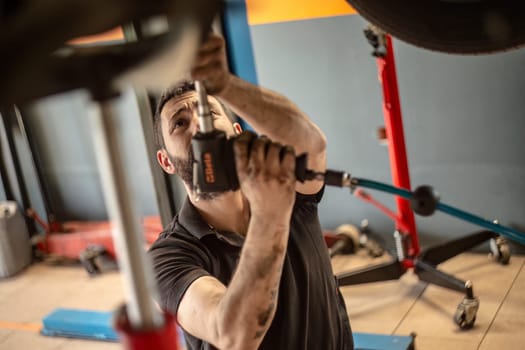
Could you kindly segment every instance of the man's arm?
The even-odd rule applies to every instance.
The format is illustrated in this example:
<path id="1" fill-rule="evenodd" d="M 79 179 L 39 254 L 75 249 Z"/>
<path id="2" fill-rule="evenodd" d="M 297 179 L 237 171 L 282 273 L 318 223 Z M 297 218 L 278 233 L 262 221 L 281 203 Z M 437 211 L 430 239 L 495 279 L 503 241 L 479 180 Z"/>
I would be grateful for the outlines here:
<path id="1" fill-rule="evenodd" d="M 220 349 L 257 349 L 272 322 L 277 304 L 282 268 L 287 246 L 290 218 L 295 197 L 295 155 L 289 147 L 285 148 L 264 138 L 255 139 L 248 150 L 251 137 L 243 133 L 234 144 L 237 170 L 242 191 L 250 204 L 251 215 L 238 266 L 227 288 L 213 277 L 201 277 L 192 283 L 181 300 L 177 314 L 179 322 L 184 329 L 195 336 L 213 344 Z"/>
<path id="2" fill-rule="evenodd" d="M 198 279 L 190 285 L 180 303 L 177 315 L 178 321 L 183 328 L 191 334 L 212 344 L 219 349 L 236 349 L 249 350 L 258 348 L 272 321 L 277 304 L 278 290 L 284 256 L 286 249 L 286 243 L 279 239 L 269 244 L 274 237 L 269 237 L 266 230 L 273 231 L 273 228 L 261 226 L 256 229 L 250 229 L 241 254 L 240 261 L 228 288 L 215 278 L 207 276 Z M 288 237 L 286 233 L 281 237 Z M 280 234 L 274 231 L 274 235 Z"/>
<path id="3" fill-rule="evenodd" d="M 326 168 L 326 139 L 322 132 L 294 103 L 285 97 L 273 91 L 249 83 L 229 73 L 227 68 L 224 41 L 219 35 L 211 34 L 206 42 L 202 45 L 197 58 L 197 63 L 192 71 L 192 77 L 197 80 L 203 80 L 208 88 L 208 92 L 215 95 L 228 105 L 234 112 L 246 121 L 259 133 L 267 136 L 274 141 L 293 146 L 297 154 L 308 152 L 308 169 L 323 172 Z M 323 183 L 319 181 L 308 181 L 303 184 L 298 182 L 297 187 L 298 192 L 309 194 L 318 192 Z"/>

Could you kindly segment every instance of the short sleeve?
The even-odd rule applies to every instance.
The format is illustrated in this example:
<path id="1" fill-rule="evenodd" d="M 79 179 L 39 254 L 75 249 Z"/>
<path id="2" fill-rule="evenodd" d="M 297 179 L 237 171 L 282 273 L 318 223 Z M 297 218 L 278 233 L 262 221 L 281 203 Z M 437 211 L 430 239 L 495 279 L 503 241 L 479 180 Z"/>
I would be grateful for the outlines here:
<path id="1" fill-rule="evenodd" d="M 152 245 L 148 253 L 152 259 L 156 279 L 159 290 L 159 303 L 162 308 L 176 315 L 181 300 L 189 286 L 197 279 L 203 276 L 210 276 L 209 269 L 210 262 L 205 250 L 197 239 L 182 237 L 177 237 L 175 233 L 165 238 L 161 238 Z"/>
<path id="2" fill-rule="evenodd" d="M 317 193 L 313 194 L 304 194 L 297 192 L 296 193 L 296 202 L 299 203 L 304 203 L 308 202 L 319 203 L 321 200 L 323 196 L 325 188 L 325 184 L 322 187 Z"/>

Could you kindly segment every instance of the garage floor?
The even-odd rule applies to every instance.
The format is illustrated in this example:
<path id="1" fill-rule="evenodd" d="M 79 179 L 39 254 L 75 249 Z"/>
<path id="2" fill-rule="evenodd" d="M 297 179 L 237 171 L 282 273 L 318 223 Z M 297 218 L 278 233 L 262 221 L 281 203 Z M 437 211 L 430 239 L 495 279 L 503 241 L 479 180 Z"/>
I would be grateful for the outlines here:
<path id="1" fill-rule="evenodd" d="M 512 256 L 510 265 L 502 266 L 488 259 L 486 255 L 465 253 L 443 264 L 440 268 L 461 278 L 473 280 L 475 293 L 480 299 L 480 307 L 474 329 L 461 332 L 451 319 L 463 295 L 421 282 L 409 271 L 400 280 L 363 285 L 342 287 L 354 332 L 406 335 L 417 333 L 415 343 L 417 349 L 422 350 L 521 349 L 525 349 L 525 273 L 524 268 L 525 256 Z M 120 275 L 115 271 L 92 278 L 79 266 L 62 266 L 41 263 L 33 265 L 17 276 L 0 281 L 0 350 L 30 349 L 47 350 L 81 350 L 86 349 L 109 350 L 122 348 L 118 343 L 46 337 L 39 334 L 41 319 L 58 307 L 106 311 L 114 310 L 124 299 Z M 375 264 L 390 257 L 386 256 L 376 259 L 368 258 L 362 250 L 356 255 L 334 257 L 333 262 L 335 271 L 344 271 L 368 264 Z"/>

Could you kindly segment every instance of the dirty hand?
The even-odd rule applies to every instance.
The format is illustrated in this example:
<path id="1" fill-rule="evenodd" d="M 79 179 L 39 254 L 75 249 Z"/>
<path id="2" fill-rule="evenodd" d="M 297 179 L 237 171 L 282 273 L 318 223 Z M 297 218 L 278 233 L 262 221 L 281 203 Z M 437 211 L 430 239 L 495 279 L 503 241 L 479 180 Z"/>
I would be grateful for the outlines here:
<path id="1" fill-rule="evenodd" d="M 198 50 L 196 60 L 191 70 L 191 79 L 203 81 L 208 93 L 214 95 L 220 94 L 227 86 L 231 75 L 228 69 L 226 56 L 224 39 L 220 36 L 214 33 L 210 33 L 208 37 Z"/>
<path id="2" fill-rule="evenodd" d="M 234 141 L 234 147 L 236 167 L 241 189 L 250 204 L 251 215 L 263 217 L 267 220 L 278 220 L 289 221 L 295 197 L 295 154 L 293 148 L 273 142 L 266 137 L 258 137 L 250 132 L 244 132 Z"/>

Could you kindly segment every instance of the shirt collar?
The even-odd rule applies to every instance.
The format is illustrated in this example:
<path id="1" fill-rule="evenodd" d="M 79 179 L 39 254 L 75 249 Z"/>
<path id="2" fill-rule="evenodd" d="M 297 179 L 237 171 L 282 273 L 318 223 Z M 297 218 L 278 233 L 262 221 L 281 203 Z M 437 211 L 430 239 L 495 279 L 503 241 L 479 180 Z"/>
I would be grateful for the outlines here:
<path id="1" fill-rule="evenodd" d="M 242 246 L 244 241 L 244 237 L 236 233 L 224 231 L 218 231 L 206 222 L 197 209 L 190 200 L 186 198 L 179 213 L 178 220 L 179 224 L 192 235 L 200 240 L 205 237 L 211 235 L 215 236 L 219 239 L 225 241 L 230 244 L 236 246 Z"/>

